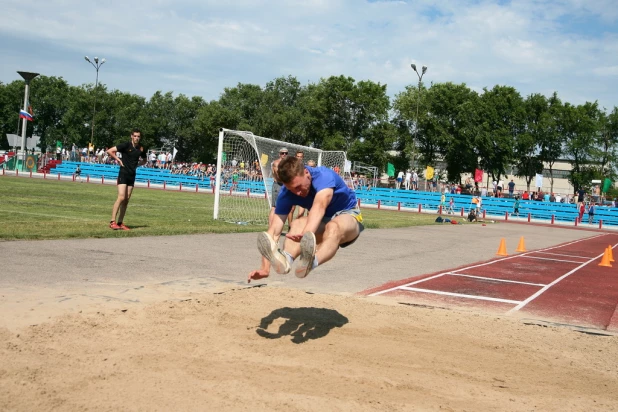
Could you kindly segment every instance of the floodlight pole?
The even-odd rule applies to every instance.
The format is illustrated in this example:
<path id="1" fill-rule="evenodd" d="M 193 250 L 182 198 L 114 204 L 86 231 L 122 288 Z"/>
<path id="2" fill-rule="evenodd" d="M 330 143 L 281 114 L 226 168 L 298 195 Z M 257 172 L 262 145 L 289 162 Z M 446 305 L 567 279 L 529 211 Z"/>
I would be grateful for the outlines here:
<path id="1" fill-rule="evenodd" d="M 30 81 L 39 75 L 38 73 L 26 72 L 18 71 L 17 73 L 24 79 L 25 83 L 24 108 L 23 106 L 23 111 L 28 111 L 29 91 L 29 85 Z M 22 171 L 25 164 L 27 152 L 26 143 L 27 119 L 23 117 L 22 122 L 21 145 L 21 153 L 20 153 L 22 161 Z M 15 161 L 15 169 L 18 167 Z M 18 154 L 17 159 L 21 158 Z"/>
<path id="2" fill-rule="evenodd" d="M 423 76 L 427 70 L 427 66 L 422 66 L 422 70 L 420 74 L 417 70 L 416 64 L 412 63 L 411 66 L 414 71 L 417 75 L 418 79 L 419 79 L 418 84 L 417 103 L 416 108 L 416 119 L 414 137 L 412 144 L 412 165 L 414 168 L 414 161 L 415 153 L 414 153 L 418 130 L 419 114 L 420 97 L 422 81 Z M 427 179 L 425 176 L 425 192 L 427 189 Z"/>
<path id="3" fill-rule="evenodd" d="M 90 149 L 92 146 L 94 150 L 94 134 L 95 124 L 96 106 L 98 83 L 98 76 L 100 67 L 106 62 L 106 58 L 99 59 L 98 57 L 94 57 L 94 62 L 90 60 L 89 56 L 85 56 L 85 60 L 89 63 L 95 68 L 96 72 L 96 78 L 94 92 L 93 117 L 92 119 L 90 144 L 88 146 L 88 157 L 90 157 Z"/>

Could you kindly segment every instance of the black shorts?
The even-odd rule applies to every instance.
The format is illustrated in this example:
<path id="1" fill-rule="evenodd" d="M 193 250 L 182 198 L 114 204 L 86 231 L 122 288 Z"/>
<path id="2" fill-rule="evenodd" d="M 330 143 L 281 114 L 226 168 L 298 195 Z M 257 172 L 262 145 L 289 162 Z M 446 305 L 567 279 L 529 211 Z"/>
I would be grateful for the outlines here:
<path id="1" fill-rule="evenodd" d="M 123 172 L 120 172 L 117 179 L 117 185 L 126 184 L 124 185 L 130 186 L 134 186 L 135 182 L 135 174 L 131 174 Z"/>

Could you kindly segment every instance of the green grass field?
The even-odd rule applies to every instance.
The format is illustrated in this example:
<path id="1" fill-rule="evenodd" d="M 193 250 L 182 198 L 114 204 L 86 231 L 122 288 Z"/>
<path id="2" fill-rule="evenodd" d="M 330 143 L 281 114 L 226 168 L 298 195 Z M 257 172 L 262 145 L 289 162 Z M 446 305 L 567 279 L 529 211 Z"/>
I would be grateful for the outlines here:
<path id="1" fill-rule="evenodd" d="M 207 233 L 254 232 L 266 230 L 266 226 L 250 226 L 236 225 L 212 219 L 214 196 L 210 194 L 159 190 L 135 187 L 124 221 L 134 230 L 128 231 L 113 231 L 108 228 L 112 208 L 117 192 L 115 186 L 108 185 L 8 177 L 0 177 L 0 240 L 84 238 L 96 238 L 173 235 Z M 371 209 L 362 209 L 366 228 L 391 228 L 433 224 L 436 216 Z"/>

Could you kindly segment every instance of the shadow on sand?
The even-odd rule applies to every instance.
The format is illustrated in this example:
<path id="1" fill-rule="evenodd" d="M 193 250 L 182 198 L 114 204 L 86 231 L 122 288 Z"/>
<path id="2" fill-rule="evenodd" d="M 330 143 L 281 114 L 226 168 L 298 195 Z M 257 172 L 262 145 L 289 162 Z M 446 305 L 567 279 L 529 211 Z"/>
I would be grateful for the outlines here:
<path id="1" fill-rule="evenodd" d="M 348 323 L 348 319 L 336 311 L 331 309 L 307 307 L 295 308 L 284 307 L 273 311 L 267 316 L 262 319 L 256 333 L 261 336 L 268 339 L 277 339 L 288 335 L 292 337 L 291 341 L 297 344 L 305 342 L 311 339 L 318 339 L 327 335 L 331 329 L 342 326 Z M 284 320 L 276 333 L 271 333 L 266 330 L 273 322 L 280 319 Z"/>

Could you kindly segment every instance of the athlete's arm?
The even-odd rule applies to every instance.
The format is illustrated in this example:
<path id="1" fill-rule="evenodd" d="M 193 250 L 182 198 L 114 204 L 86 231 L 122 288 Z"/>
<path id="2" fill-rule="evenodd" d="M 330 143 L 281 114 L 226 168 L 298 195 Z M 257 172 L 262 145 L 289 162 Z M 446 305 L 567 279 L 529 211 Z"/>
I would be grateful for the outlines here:
<path id="1" fill-rule="evenodd" d="M 334 192 L 334 188 L 326 188 L 319 191 L 315 196 L 313 204 L 308 214 L 307 222 L 301 234 L 295 235 L 286 234 L 286 237 L 294 241 L 300 241 L 304 233 L 309 232 L 316 233 L 320 225 L 325 214 L 326 209 L 332 200 Z"/>
<path id="2" fill-rule="evenodd" d="M 307 223 L 303 231 L 303 233 L 310 231 L 314 233 L 317 231 L 325 214 L 326 209 L 331 202 L 333 197 L 334 192 L 334 188 L 326 188 L 319 191 L 316 195 L 312 206 L 310 211 L 309 211 Z"/>
<path id="3" fill-rule="evenodd" d="M 122 166 L 124 167 L 124 165 L 121 159 L 116 155 L 117 151 L 118 151 L 116 146 L 114 146 L 107 150 L 107 154 L 115 160 Z"/>

